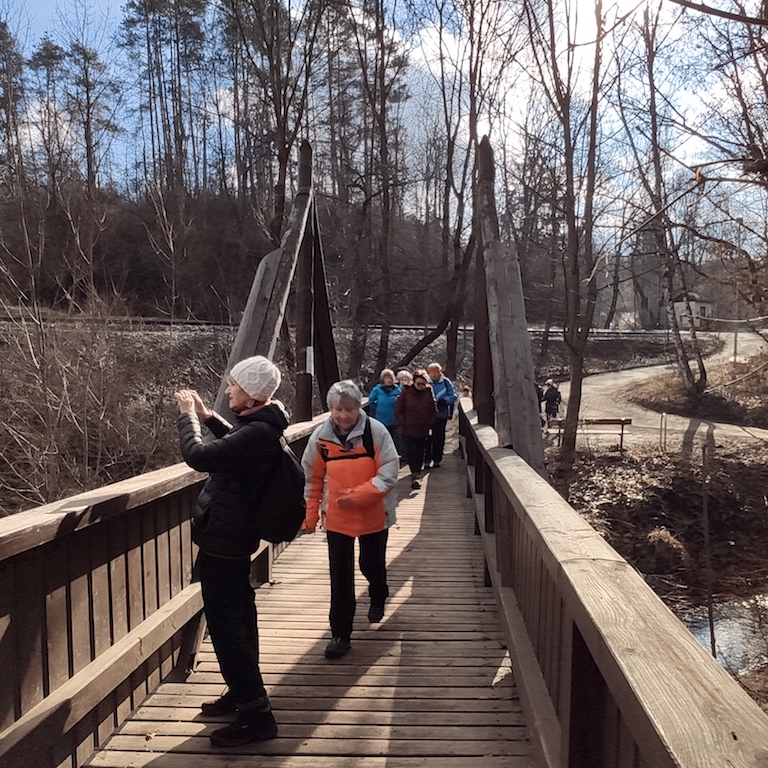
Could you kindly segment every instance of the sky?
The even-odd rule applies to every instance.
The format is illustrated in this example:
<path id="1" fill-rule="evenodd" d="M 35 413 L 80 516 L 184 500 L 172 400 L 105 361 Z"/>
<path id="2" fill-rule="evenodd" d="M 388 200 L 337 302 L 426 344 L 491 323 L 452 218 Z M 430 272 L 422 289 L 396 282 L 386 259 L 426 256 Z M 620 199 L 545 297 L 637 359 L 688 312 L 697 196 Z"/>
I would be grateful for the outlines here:
<path id="1" fill-rule="evenodd" d="M 66 17 L 74 17 L 78 7 L 94 20 L 108 19 L 112 24 L 120 16 L 122 0 L 0 0 L 0 10 L 6 10 L 12 25 L 17 21 L 20 32 L 29 27 L 30 43 L 35 43 L 47 32 L 55 35 L 56 28 L 60 21 L 61 13 Z"/>

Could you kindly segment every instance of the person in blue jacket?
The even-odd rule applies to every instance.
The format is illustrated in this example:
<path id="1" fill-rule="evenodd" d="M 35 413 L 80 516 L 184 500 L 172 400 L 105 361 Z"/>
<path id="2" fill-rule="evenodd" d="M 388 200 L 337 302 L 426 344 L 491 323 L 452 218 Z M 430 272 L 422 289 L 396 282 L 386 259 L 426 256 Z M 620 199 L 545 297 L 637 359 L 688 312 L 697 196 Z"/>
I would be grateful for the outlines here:
<path id="1" fill-rule="evenodd" d="M 427 446 L 426 461 L 425 467 L 440 467 L 443 457 L 447 423 L 452 417 L 457 396 L 452 381 L 443 375 L 441 364 L 432 361 L 427 368 L 431 385 L 437 406 L 437 415 L 431 430 Z"/>
<path id="2" fill-rule="evenodd" d="M 371 391 L 368 398 L 369 415 L 386 426 L 396 445 L 398 445 L 397 426 L 394 410 L 394 404 L 401 392 L 401 388 L 395 381 L 394 372 L 390 369 L 383 369 L 380 375 L 380 382 Z"/>

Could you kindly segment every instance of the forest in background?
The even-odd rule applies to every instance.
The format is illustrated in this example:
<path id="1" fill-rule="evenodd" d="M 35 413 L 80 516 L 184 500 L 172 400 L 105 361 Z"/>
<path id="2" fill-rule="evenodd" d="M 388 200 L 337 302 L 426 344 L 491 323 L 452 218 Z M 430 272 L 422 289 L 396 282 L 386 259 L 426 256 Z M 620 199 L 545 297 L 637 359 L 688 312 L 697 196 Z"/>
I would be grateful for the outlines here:
<path id="1" fill-rule="evenodd" d="M 651 326 L 666 325 L 666 305 L 683 290 L 715 292 L 724 317 L 763 315 L 766 226 L 764 184 L 768 150 L 765 28 L 736 18 L 750 8 L 726 2 L 735 19 L 723 19 L 665 4 L 643 4 L 630 13 L 621 4 L 596 2 L 593 11 L 570 0 L 460 0 L 398 4 L 376 0 L 129 0 L 116 27 L 105 27 L 85 0 L 73 0 L 49 35 L 34 41 L 25 34 L 22 14 L 0 13 L 0 199 L 3 300 L 67 311 L 237 322 L 258 262 L 282 240 L 297 178 L 298 143 L 306 138 L 314 148 L 314 181 L 334 310 L 339 320 L 359 328 L 396 322 L 456 328 L 466 316 L 478 239 L 473 213 L 477 142 L 487 133 L 495 150 L 501 238 L 517 247 L 531 323 L 564 325 L 577 355 L 591 326 L 610 326 L 628 301 L 640 324 L 644 306 Z"/>
<path id="2" fill-rule="evenodd" d="M 494 149 L 500 236 L 520 265 L 529 324 L 556 329 L 566 351 L 571 388 L 562 447 L 573 448 L 588 344 L 594 327 L 667 327 L 683 390 L 700 397 L 707 388 L 707 369 L 695 333 L 690 336 L 671 307 L 676 298 L 688 304 L 697 291 L 714 301 L 721 319 L 766 316 L 768 46 L 759 8 L 723 0 L 727 19 L 665 3 L 635 6 L 596 2 L 592 8 L 569 0 L 456 0 L 397 4 L 383 0 L 129 0 L 116 27 L 103 27 L 84 0 L 73 0 L 48 36 L 30 41 L 19 13 L 0 10 L 0 308 L 9 320 L 0 334 L 14 404 L 3 433 L 5 463 L 41 502 L 62 491 L 62 466 L 82 489 L 142 467 L 132 448 L 146 439 L 144 454 L 151 455 L 154 411 L 144 403 L 133 416 L 116 390 L 136 372 L 113 365 L 108 331 L 113 318 L 163 318 L 173 325 L 188 320 L 237 325 L 259 261 L 283 241 L 296 186 L 299 143 L 308 139 L 314 151 L 314 186 L 334 323 L 350 333 L 341 361 L 343 375 L 358 378 L 393 363 L 392 324 L 431 328 L 426 340 L 441 339 L 449 375 L 461 365 L 462 328 L 475 317 L 475 266 L 483 257 L 474 205 L 478 142 L 487 134 Z M 58 317 L 75 323 L 82 336 L 63 334 Z M 106 426 L 122 446 L 103 453 Z M 291 359 L 290 335 L 284 335 L 282 354 Z M 536 353 L 546 363 L 546 343 Z"/>

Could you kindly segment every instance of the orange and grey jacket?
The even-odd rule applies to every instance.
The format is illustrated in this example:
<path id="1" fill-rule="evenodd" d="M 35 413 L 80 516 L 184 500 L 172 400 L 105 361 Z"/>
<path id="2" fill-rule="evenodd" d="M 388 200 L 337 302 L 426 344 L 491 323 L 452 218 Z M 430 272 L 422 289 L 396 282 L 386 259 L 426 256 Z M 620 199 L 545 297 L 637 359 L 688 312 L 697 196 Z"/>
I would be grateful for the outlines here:
<path id="1" fill-rule="evenodd" d="M 391 492 L 396 484 L 399 470 L 399 456 L 387 427 L 361 411 L 360 418 L 343 444 L 335 432 L 330 418 L 321 424 L 310 437 L 302 458 L 302 463 L 306 477 L 305 496 L 308 506 L 303 530 L 314 531 L 322 513 L 324 529 L 355 537 L 380 531 L 395 523 L 396 495 Z M 367 421 L 370 425 L 371 446 L 367 447 L 363 438 Z"/>

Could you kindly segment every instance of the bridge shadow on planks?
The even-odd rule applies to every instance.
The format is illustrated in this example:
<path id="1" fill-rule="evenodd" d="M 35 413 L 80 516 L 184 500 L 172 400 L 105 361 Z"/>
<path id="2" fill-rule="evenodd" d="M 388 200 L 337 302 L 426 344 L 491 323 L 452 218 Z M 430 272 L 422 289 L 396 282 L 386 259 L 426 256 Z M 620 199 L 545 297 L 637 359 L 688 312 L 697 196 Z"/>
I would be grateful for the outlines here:
<path id="1" fill-rule="evenodd" d="M 89 765 L 113 768 L 218 768 L 256 765 L 261 768 L 528 768 L 532 763 L 527 733 L 491 589 L 484 586 L 482 546 L 474 531 L 471 503 L 465 496 L 465 468 L 459 457 L 448 454 L 441 467 L 427 473 L 420 491 L 411 491 L 406 471 L 401 472 L 397 525 L 391 529 L 388 550 L 390 593 L 383 622 L 369 626 L 367 621 L 368 599 L 364 577 L 357 575 L 358 606 L 350 654 L 337 661 L 325 660 L 323 653 L 330 636 L 328 625 L 329 590 L 326 541 L 323 532 L 298 538 L 275 562 L 275 582 L 257 590 L 262 669 L 280 730 L 278 739 L 227 750 L 212 748 L 207 735 L 226 721 L 202 718 L 200 703 L 220 695 L 224 687 L 210 642 L 205 641 L 197 669 L 185 683 L 163 683 L 92 759 Z"/>

